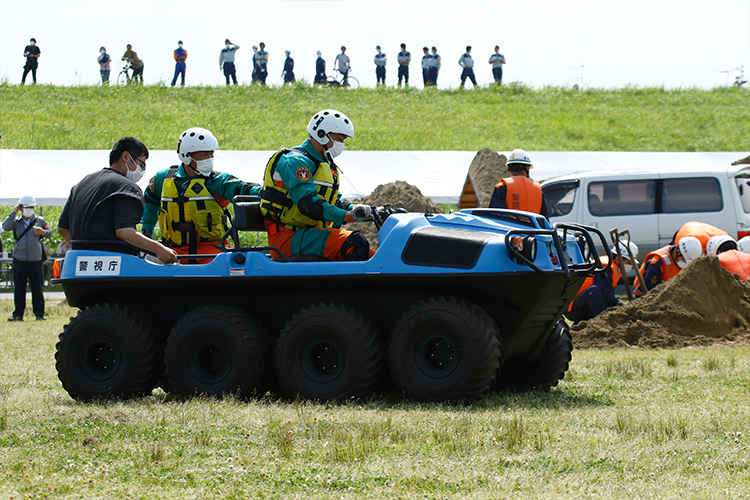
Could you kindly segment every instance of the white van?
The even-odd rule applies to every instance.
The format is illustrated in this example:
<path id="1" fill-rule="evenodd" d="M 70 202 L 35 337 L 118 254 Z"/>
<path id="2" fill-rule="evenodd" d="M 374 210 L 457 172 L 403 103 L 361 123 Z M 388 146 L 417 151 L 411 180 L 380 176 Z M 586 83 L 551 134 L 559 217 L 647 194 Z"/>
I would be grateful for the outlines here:
<path id="1" fill-rule="evenodd" d="M 633 241 L 639 246 L 641 259 L 649 252 L 668 244 L 677 230 L 687 221 L 699 221 L 721 228 L 737 239 L 750 234 L 750 165 L 739 165 L 726 168 L 665 169 L 658 171 L 583 172 L 545 180 L 542 184 L 548 206 L 550 223 L 561 222 L 573 222 L 597 227 L 606 234 L 610 229 L 629 230 Z"/>

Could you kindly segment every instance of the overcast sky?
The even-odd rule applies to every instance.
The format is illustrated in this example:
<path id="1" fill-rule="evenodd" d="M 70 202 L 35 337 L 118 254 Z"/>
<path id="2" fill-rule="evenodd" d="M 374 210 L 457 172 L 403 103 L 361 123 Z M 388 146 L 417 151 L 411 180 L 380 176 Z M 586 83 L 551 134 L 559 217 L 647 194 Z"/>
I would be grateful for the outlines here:
<path id="1" fill-rule="evenodd" d="M 404 41 L 413 58 L 411 66 L 412 83 L 421 88 L 421 47 L 436 45 L 443 61 L 438 83 L 440 88 L 458 87 L 461 70 L 457 62 L 467 44 L 472 46 L 478 84 L 490 84 L 492 76 L 488 60 L 496 43 L 507 60 L 503 82 L 519 81 L 537 88 L 545 85 L 613 88 L 627 85 L 710 88 L 730 84 L 743 64 L 750 71 L 750 1 L 408 1 L 371 1 L 119 0 L 74 1 L 0 0 L 0 79 L 19 84 L 25 61 L 23 50 L 30 37 L 36 37 L 40 51 L 38 82 L 65 85 L 98 83 L 97 49 L 104 44 L 115 61 L 111 76 L 115 79 L 126 43 L 130 43 L 144 61 L 146 83 L 171 82 L 174 70 L 173 51 L 181 38 L 188 52 L 187 84 L 221 85 L 224 80 L 217 62 L 225 37 L 240 45 L 236 60 L 239 81 L 249 82 L 252 66 L 251 46 L 263 40 L 269 53 L 269 84 L 280 84 L 285 49 L 292 50 L 297 78 L 313 79 L 317 49 L 322 51 L 330 72 L 340 45 L 347 45 L 354 74 L 364 86 L 375 86 L 374 47 L 381 44 L 388 57 L 386 84 L 396 85 L 396 56 Z"/>

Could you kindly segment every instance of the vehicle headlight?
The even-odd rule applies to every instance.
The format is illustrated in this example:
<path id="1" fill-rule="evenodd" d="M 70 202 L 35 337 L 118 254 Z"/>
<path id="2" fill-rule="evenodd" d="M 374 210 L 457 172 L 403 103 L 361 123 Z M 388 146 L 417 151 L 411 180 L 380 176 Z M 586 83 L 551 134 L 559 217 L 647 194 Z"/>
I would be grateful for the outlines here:
<path id="1" fill-rule="evenodd" d="M 512 248 L 528 260 L 533 262 L 535 260 L 537 252 L 537 243 L 535 237 L 526 235 L 528 236 L 515 236 L 511 237 L 510 241 Z"/>

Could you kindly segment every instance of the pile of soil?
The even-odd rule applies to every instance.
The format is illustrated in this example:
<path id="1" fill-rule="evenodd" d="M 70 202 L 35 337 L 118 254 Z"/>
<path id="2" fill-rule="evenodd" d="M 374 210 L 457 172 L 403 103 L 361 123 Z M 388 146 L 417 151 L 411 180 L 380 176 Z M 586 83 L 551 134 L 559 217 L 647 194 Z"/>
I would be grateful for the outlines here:
<path id="1" fill-rule="evenodd" d="M 734 161 L 732 164 L 733 166 L 738 165 L 746 164 L 750 164 L 750 156 Z"/>
<path id="2" fill-rule="evenodd" d="M 488 148 L 482 148 L 475 156 L 470 165 L 468 175 L 479 202 L 479 206 L 483 208 L 488 208 L 494 188 L 501 178 L 510 177 L 506 164 L 506 157 L 493 151 Z"/>
<path id="3" fill-rule="evenodd" d="M 403 181 L 396 181 L 396 182 L 379 186 L 368 196 L 363 199 L 360 203 L 373 206 L 382 206 L 389 203 L 394 209 L 403 208 L 410 212 L 429 213 L 427 214 L 444 213 L 441 209 L 433 203 L 431 199 L 423 196 L 420 190 L 415 186 Z M 372 222 L 354 223 L 346 224 L 345 229 L 350 230 L 359 230 L 364 233 L 373 249 L 377 249 L 379 245 L 378 243 L 377 232 Z"/>
<path id="4" fill-rule="evenodd" d="M 610 308 L 592 320 L 576 325 L 571 329 L 575 348 L 600 348 L 623 347 L 658 348 L 696 346 L 718 344 L 750 344 L 750 282 L 741 281 L 738 276 L 730 273 L 720 266 L 718 257 L 704 257 L 695 260 L 675 277 L 659 285 L 642 297 L 624 306 Z"/>

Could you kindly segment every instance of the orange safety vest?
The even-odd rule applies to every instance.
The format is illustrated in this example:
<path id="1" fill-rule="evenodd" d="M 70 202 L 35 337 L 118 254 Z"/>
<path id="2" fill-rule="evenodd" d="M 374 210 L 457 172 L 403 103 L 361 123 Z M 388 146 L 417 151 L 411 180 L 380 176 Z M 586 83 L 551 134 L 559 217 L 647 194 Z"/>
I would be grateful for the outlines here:
<path id="1" fill-rule="evenodd" d="M 507 187 L 506 196 L 506 205 L 509 209 L 526 211 L 541 214 L 543 192 L 539 183 L 521 175 L 508 178 L 501 179 L 495 188 L 499 188 L 504 185 Z"/>
<path id="2" fill-rule="evenodd" d="M 717 235 L 727 235 L 728 233 L 714 226 L 704 223 L 693 221 L 686 223 L 679 229 L 675 235 L 674 242 L 676 246 L 683 237 L 692 236 L 696 237 L 701 243 L 704 252 L 705 252 L 707 243 L 710 238 Z"/>
<path id="3" fill-rule="evenodd" d="M 621 279 L 621 273 L 619 267 L 614 265 L 611 267 L 612 275 L 612 284 L 613 290 Z M 585 280 L 581 288 L 576 296 L 576 298 L 588 288 L 594 285 L 594 276 L 588 276 Z M 606 256 L 602 256 L 601 259 L 603 265 L 606 266 L 610 260 Z M 573 303 L 572 301 L 568 308 L 568 312 L 572 311 Z"/>
<path id="4" fill-rule="evenodd" d="M 746 280 L 750 279 L 750 255 L 736 250 L 731 250 L 720 253 L 718 256 L 721 266 L 731 273 L 738 274 L 741 280 Z"/>
<path id="5" fill-rule="evenodd" d="M 663 263 L 662 275 L 662 283 L 672 278 L 678 274 L 681 269 L 674 261 L 670 252 L 671 245 L 668 245 L 648 254 L 645 258 L 640 270 L 642 276 L 644 275 L 646 266 L 651 263 L 655 264 L 660 261 Z M 639 287 L 640 282 L 637 277 L 634 283 L 634 287 L 639 294 L 641 293 Z"/>

